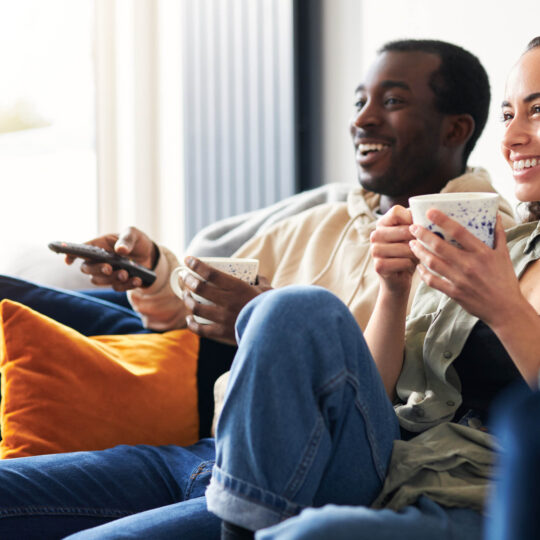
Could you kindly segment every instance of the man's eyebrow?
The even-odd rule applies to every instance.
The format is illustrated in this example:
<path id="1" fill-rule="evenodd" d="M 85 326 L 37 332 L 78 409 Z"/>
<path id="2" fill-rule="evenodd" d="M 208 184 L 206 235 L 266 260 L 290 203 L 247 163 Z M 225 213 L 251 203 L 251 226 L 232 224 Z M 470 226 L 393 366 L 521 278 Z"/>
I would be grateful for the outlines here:
<path id="1" fill-rule="evenodd" d="M 530 102 L 540 98 L 540 92 L 537 92 L 530 94 L 523 99 L 524 104 L 525 103 L 530 103 Z M 509 107 L 512 105 L 507 101 L 503 101 L 501 105 L 501 107 Z"/>
<path id="2" fill-rule="evenodd" d="M 378 85 L 384 89 L 394 88 L 395 87 L 402 88 L 406 90 L 410 90 L 410 86 L 406 83 L 402 81 L 392 80 L 384 80 Z M 356 89 L 356 94 L 366 89 L 364 84 L 360 84 Z"/>

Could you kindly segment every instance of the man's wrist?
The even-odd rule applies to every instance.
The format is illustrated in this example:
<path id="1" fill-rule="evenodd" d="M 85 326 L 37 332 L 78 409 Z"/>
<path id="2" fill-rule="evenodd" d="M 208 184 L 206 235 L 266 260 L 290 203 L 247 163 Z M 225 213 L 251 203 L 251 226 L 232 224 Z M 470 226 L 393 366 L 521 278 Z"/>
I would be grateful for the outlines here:
<path id="1" fill-rule="evenodd" d="M 152 242 L 153 244 L 152 262 L 150 270 L 155 270 L 159 262 L 160 258 L 160 250 L 158 246 L 155 242 Z"/>

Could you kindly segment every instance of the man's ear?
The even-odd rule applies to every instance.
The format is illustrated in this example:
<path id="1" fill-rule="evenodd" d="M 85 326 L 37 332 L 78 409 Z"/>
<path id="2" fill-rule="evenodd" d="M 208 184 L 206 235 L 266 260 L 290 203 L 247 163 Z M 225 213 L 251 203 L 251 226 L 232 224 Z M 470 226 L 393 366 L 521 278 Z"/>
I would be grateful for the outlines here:
<path id="1" fill-rule="evenodd" d="M 472 116 L 468 114 L 460 114 L 458 115 L 447 115 L 445 119 L 444 142 L 447 146 L 464 146 L 472 135 L 475 127 L 475 122 Z"/>

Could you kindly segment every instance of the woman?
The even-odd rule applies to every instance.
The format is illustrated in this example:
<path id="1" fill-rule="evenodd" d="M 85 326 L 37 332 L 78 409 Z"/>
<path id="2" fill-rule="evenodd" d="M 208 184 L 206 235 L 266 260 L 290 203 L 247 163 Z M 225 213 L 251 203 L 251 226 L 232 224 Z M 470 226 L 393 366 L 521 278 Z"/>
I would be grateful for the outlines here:
<path id="1" fill-rule="evenodd" d="M 217 458 L 207 496 L 209 509 L 223 519 L 223 538 L 250 538 L 250 531 L 258 530 L 257 539 L 433 538 L 439 536 L 478 539 L 482 536 L 482 513 L 496 444 L 485 428 L 492 402 L 504 387 L 536 388 L 540 364 L 537 341 L 540 330 L 540 226 L 536 221 L 540 216 L 540 39 L 534 39 L 509 75 L 503 110 L 505 129 L 502 152 L 514 172 L 517 198 L 528 205 L 529 221 L 508 232 L 507 238 L 498 222 L 495 248 L 491 250 L 442 213 L 431 209 L 427 216 L 464 247 L 460 251 L 427 230 L 411 224 L 410 211 L 397 206 L 384 216 L 372 238 L 372 251 L 381 280 L 380 296 L 365 334 L 368 349 L 343 308 L 327 292 L 297 288 L 267 293 L 250 302 L 236 323 L 241 345 L 233 366 L 226 402 L 218 425 Z M 412 276 L 416 266 L 426 286 L 420 288 L 404 335 L 405 309 Z M 302 508 L 322 506 L 330 501 L 339 505 L 302 512 Z M 299 331 L 288 341 L 290 326 Z M 529 538 L 513 531 L 508 537 Z M 392 410 L 390 399 L 398 403 Z"/>
<path id="2" fill-rule="evenodd" d="M 500 455 L 497 481 L 489 507 L 486 534 L 487 540 L 510 540 L 516 538 L 526 540 L 540 538 L 540 438 L 538 419 L 540 412 L 540 392 L 536 391 L 531 394 L 512 389 L 497 403 L 495 431 L 505 451 Z M 510 164 L 517 163 L 515 167 L 516 193 L 523 193 L 520 199 L 535 201 L 529 204 L 530 219 L 540 219 L 539 187 L 540 181 L 538 167 L 522 167 L 521 160 L 532 165 L 530 156 L 539 156 L 540 149 L 540 36 L 530 42 L 523 56 L 515 67 L 509 79 L 503 111 L 503 118 L 506 128 L 502 151 Z M 539 164 L 538 158 L 533 157 L 535 165 Z M 535 288 L 531 280 L 530 290 Z M 538 380 L 534 386 L 538 389 Z"/>

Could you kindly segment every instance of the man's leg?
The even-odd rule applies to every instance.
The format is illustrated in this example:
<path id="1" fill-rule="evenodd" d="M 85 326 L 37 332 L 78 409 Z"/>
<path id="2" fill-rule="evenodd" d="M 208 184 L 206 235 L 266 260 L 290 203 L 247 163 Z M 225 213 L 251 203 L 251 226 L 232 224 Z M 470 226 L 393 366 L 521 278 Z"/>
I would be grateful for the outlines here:
<path id="1" fill-rule="evenodd" d="M 269 526 L 298 513 L 306 506 L 319 506 L 331 502 L 338 504 L 369 504 L 380 491 L 395 439 L 399 437 L 398 423 L 391 404 L 358 325 L 345 305 L 329 292 L 319 287 L 288 287 L 264 293 L 248 304 L 240 314 L 237 324 L 239 349 L 232 366 L 225 404 L 217 428 L 216 465 L 207 494 L 209 509 L 225 521 L 253 530 Z"/>
<path id="2" fill-rule="evenodd" d="M 306 510 L 299 515 L 273 527 L 259 531 L 256 535 L 257 540 L 375 540 L 481 540 L 482 518 L 481 514 L 472 510 L 460 508 L 445 508 L 425 497 L 421 497 L 416 505 L 407 507 L 397 512 L 385 509 L 375 510 L 365 507 L 335 506 L 329 505 L 322 508 Z"/>
<path id="3" fill-rule="evenodd" d="M 0 299 L 8 299 L 21 303 L 34 310 L 76 330 L 85 336 L 98 335 L 144 333 L 149 331 L 143 327 L 141 319 L 136 312 L 117 303 L 108 301 L 99 297 L 62 289 L 42 286 L 38 284 L 8 276 L 0 276 Z"/>
<path id="4" fill-rule="evenodd" d="M 113 520 L 148 510 L 203 496 L 214 461 L 214 445 L 212 439 L 206 439 L 188 448 L 173 446 L 152 447 L 148 446 L 120 446 L 102 451 L 59 454 L 4 460 L 0 464 L 0 538 L 7 540 L 57 539 L 81 530 L 101 525 Z M 216 536 L 220 529 L 216 524 Z M 209 517 L 211 523 L 216 521 Z"/>

